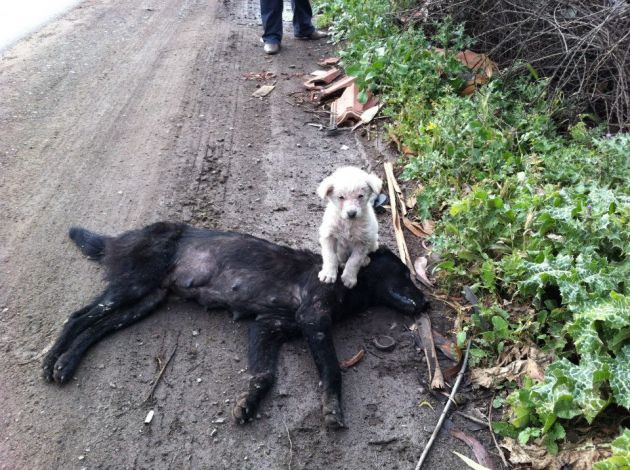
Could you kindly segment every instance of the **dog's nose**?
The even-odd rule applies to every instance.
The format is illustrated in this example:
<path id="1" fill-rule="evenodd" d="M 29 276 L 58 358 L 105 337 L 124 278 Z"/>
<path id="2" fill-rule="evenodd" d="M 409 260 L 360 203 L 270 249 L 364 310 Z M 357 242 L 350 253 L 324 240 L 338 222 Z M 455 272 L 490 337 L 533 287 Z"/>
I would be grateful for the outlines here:
<path id="1" fill-rule="evenodd" d="M 347 212 L 348 217 L 351 219 L 355 218 L 357 214 L 357 211 L 355 210 L 351 210 Z"/>

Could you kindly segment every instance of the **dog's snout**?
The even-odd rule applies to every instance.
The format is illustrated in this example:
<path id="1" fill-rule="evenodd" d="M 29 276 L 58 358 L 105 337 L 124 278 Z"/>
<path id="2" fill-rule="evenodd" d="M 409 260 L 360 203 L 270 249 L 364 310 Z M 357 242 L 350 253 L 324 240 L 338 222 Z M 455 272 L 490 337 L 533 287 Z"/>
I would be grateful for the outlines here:
<path id="1" fill-rule="evenodd" d="M 357 211 L 355 210 L 350 210 L 347 212 L 347 216 L 351 219 L 355 218 L 357 214 Z"/>

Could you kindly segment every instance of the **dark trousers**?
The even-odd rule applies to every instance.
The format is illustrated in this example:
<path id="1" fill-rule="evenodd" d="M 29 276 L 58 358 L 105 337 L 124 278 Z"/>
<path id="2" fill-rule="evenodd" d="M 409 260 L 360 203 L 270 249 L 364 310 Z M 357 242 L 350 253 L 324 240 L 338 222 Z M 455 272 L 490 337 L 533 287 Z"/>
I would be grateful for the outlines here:
<path id="1" fill-rule="evenodd" d="M 283 0 L 260 0 L 262 21 L 264 32 L 262 38 L 265 43 L 280 43 L 282 39 L 283 27 L 282 22 Z M 293 26 L 295 37 L 308 36 L 315 31 L 312 21 L 313 14 L 309 0 L 292 0 L 293 18 Z"/>

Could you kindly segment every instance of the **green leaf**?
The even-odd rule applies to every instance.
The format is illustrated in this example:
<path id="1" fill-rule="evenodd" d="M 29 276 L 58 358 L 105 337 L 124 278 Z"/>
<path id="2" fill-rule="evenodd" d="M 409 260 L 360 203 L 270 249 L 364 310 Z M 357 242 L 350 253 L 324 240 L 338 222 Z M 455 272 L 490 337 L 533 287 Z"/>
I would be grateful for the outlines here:
<path id="1" fill-rule="evenodd" d="M 611 447 L 613 455 L 607 459 L 598 462 L 593 465 L 593 470 L 624 470 L 630 468 L 630 429 L 624 429 L 621 435 L 612 442 Z"/>
<path id="2" fill-rule="evenodd" d="M 625 345 L 612 362 L 610 368 L 610 385 L 616 402 L 620 405 L 630 410 L 630 345 Z"/>

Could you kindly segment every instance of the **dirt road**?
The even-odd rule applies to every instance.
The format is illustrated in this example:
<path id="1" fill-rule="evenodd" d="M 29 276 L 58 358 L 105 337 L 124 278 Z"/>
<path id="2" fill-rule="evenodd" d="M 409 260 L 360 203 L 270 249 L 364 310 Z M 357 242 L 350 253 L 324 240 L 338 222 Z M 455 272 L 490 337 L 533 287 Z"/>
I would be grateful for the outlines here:
<path id="1" fill-rule="evenodd" d="M 387 330 L 400 341 L 392 353 L 367 354 L 363 362 L 343 375 L 347 430 L 331 433 L 322 427 L 315 369 L 302 341 L 292 342 L 282 350 L 278 382 L 264 403 L 258 420 L 245 426 L 234 425 L 229 414 L 234 399 L 246 384 L 245 324 L 234 323 L 227 314 L 173 301 L 150 318 L 103 341 L 88 353 L 73 382 L 62 388 L 42 382 L 39 360 L 31 360 L 53 340 L 66 317 L 102 288 L 98 267 L 83 259 L 66 238 L 67 228 L 76 223 L 111 234 L 161 219 L 181 220 L 204 226 L 240 230 L 290 245 L 315 249 L 322 208 L 314 193 L 318 181 L 336 165 L 351 164 L 367 167 L 373 163 L 362 143 L 346 132 L 332 138 L 305 123 L 319 119 L 297 104 L 292 92 L 300 89 L 300 76 L 316 67 L 316 61 L 331 51 L 325 44 L 297 42 L 289 34 L 279 57 L 264 57 L 258 41 L 257 2 L 246 0 L 151 0 L 139 3 L 122 0 L 89 0 L 4 53 L 0 65 L 0 347 L 4 364 L 0 371 L 0 468 L 347 468 L 412 468 L 432 430 L 438 415 L 417 403 L 430 398 L 419 387 L 425 366 L 402 327 L 404 319 L 391 311 L 373 311 L 338 327 L 335 341 L 341 358 L 350 357 L 377 332 Z M 451 449 L 469 452 L 444 435 L 437 442 L 425 469 L 462 468 Z M 278 87 L 266 99 L 251 98 L 257 82 L 242 79 L 244 72 L 274 71 Z M 178 347 L 152 402 L 143 403 L 159 368 L 155 358 L 166 359 Z M 151 425 L 142 424 L 149 409 L 156 412 Z M 385 216 L 382 229 L 386 239 L 390 229 Z"/>

